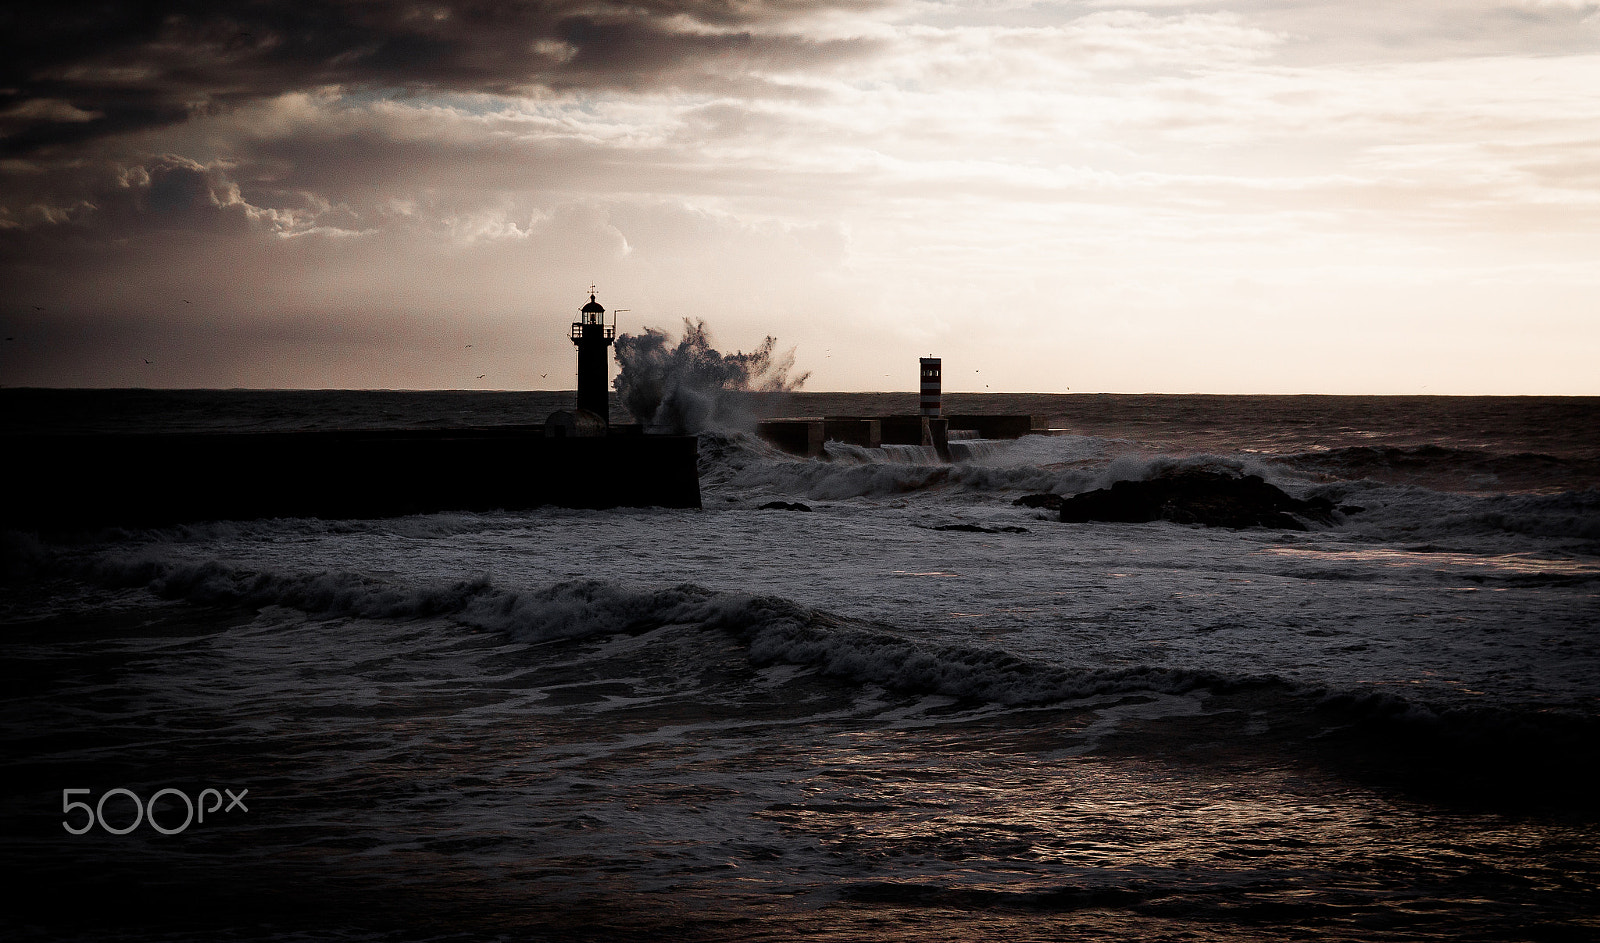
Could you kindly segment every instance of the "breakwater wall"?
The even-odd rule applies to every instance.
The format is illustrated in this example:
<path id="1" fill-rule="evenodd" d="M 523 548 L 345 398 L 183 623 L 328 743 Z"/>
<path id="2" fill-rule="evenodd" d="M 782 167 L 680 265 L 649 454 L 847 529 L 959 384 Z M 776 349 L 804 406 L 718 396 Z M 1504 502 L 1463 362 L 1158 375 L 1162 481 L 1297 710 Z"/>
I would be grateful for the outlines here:
<path id="1" fill-rule="evenodd" d="M 547 505 L 578 508 L 637 507 L 700 507 L 696 439 L 689 436 L 620 435 L 589 437 L 546 437 L 540 425 L 457 429 L 152 434 L 14 435 L 3 437 L 11 479 L 0 487 L 0 523 L 13 528 L 46 529 L 112 525 L 158 525 L 193 521 L 283 517 L 372 518 L 447 511 L 515 510 Z"/>
<path id="2" fill-rule="evenodd" d="M 793 454 L 811 457 L 823 456 L 825 441 L 836 441 L 875 449 L 884 445 L 917 445 L 933 447 L 943 460 L 949 461 L 947 440 L 950 432 L 968 432 L 985 439 L 1015 439 L 1026 435 L 1048 433 L 1047 422 L 1043 417 L 1024 415 L 952 415 L 940 417 L 902 414 L 871 417 L 845 416 L 775 418 L 759 421 L 757 433 L 772 444 Z"/>

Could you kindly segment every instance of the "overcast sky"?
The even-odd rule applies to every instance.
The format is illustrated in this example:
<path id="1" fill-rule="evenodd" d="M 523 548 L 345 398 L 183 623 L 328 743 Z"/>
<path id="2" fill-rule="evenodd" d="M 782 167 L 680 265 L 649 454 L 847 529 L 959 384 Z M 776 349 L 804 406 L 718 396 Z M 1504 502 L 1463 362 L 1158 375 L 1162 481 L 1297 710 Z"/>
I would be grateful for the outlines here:
<path id="1" fill-rule="evenodd" d="M 1600 394 L 1600 3 L 1583 0 L 1253 0 L 1117 2 L 795 0 L 554 0 L 545 3 L 252 0 L 127 4 L 64 1 L 0 14 L 0 383 L 68 386 L 573 389 L 576 358 L 566 333 L 592 282 L 624 332 L 703 318 L 723 349 L 749 349 L 775 334 L 817 390 L 914 389 L 918 356 L 943 356 L 947 390 L 1040 391 Z"/>

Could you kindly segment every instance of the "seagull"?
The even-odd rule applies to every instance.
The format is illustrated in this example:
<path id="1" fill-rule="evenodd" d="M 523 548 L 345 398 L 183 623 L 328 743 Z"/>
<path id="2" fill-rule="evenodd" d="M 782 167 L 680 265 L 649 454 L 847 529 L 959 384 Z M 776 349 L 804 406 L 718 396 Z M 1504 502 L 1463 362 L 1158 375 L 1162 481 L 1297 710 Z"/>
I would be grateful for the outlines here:
<path id="1" fill-rule="evenodd" d="M 191 303 L 189 299 L 183 299 L 183 303 L 187 304 Z"/>
<path id="2" fill-rule="evenodd" d="M 475 378 L 479 379 L 482 379 L 486 377 L 486 374 L 482 375 L 479 375 Z"/>
<path id="3" fill-rule="evenodd" d="M 541 378 L 547 378 L 548 374 L 547 373 L 543 373 L 539 376 L 541 376 Z"/>
<path id="4" fill-rule="evenodd" d="M 153 362 L 146 358 L 142 360 L 144 361 L 143 362 L 148 365 L 153 364 L 151 363 Z"/>
<path id="5" fill-rule="evenodd" d="M 472 348 L 474 346 L 471 344 L 466 344 L 465 346 L 464 344 L 464 349 L 468 348 Z"/>

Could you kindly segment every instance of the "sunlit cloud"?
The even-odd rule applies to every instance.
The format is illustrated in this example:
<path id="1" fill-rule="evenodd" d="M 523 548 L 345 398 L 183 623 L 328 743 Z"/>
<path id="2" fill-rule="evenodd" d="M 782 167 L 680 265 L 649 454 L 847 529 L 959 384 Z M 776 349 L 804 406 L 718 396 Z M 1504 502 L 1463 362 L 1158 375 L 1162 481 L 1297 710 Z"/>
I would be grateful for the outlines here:
<path id="1" fill-rule="evenodd" d="M 571 352 L 533 338 L 535 310 L 559 322 L 570 299 L 595 280 L 662 325 L 703 316 L 733 345 L 774 333 L 793 343 L 818 388 L 872 386 L 880 372 L 861 356 L 808 365 L 806 352 L 848 342 L 887 352 L 964 349 L 1015 388 L 1405 391 L 1422 385 L 1479 391 L 1477 359 L 1528 349 L 1497 390 L 1574 392 L 1594 386 L 1581 355 L 1600 355 L 1593 260 L 1600 249 L 1600 54 L 1583 42 L 1595 4 L 1474 0 L 1406 6 L 1261 3 L 958 3 L 517 7 L 491 16 L 474 6 L 328 5 L 312 17 L 252 6 L 256 27 L 142 21 L 73 52 L 46 34 L 0 108 L 3 257 L 22 313 L 64 302 L 92 325 L 97 304 L 135 333 L 175 285 L 214 284 L 228 330 L 267 344 L 316 334 L 250 326 L 327 323 L 329 336 L 381 347 L 460 327 L 532 345 L 522 381 L 560 366 Z M 353 354 L 299 369 L 284 350 L 273 385 L 365 385 Z M 383 382 L 430 386 L 458 382 L 423 358 Z M 1365 359 L 1358 372 L 1321 358 L 1285 372 L 1285 359 L 1315 347 Z M 1330 324 L 1388 326 L 1382 350 L 1326 330 Z M 992 326 L 1001 315 L 1028 319 L 1023 349 Z M 41 358 L 28 382 L 66 382 Z"/>

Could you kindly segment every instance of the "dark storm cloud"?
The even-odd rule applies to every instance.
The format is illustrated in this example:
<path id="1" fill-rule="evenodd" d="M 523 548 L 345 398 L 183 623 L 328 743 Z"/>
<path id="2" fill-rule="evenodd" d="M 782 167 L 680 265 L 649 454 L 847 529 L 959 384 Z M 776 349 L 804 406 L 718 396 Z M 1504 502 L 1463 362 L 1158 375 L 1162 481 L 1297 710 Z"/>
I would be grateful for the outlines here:
<path id="1" fill-rule="evenodd" d="M 275 207 L 253 205 L 242 198 L 239 187 L 222 167 L 208 166 L 182 156 L 167 154 L 124 165 L 102 164 L 53 168 L 12 181 L 0 206 L 0 245 L 7 263 L 31 257 L 48 258 L 60 251 L 82 251 L 88 241 L 123 240 L 143 234 L 175 231 L 217 235 L 273 229 L 276 222 L 287 221 L 290 214 Z"/>
<path id="2" fill-rule="evenodd" d="M 15 156 L 123 132 L 172 124 L 196 114 L 297 90 L 326 86 L 508 93 L 531 88 L 635 90 L 727 87 L 731 73 L 811 65 L 861 55 L 871 47 L 865 40 L 809 40 L 798 29 L 803 18 L 830 10 L 875 5 L 875 0 L 801 0 L 794 2 L 687 0 L 508 2 L 504 0 L 355 0 L 312 2 L 297 0 L 137 3 L 67 0 L 0 11 L 0 155 Z"/>

